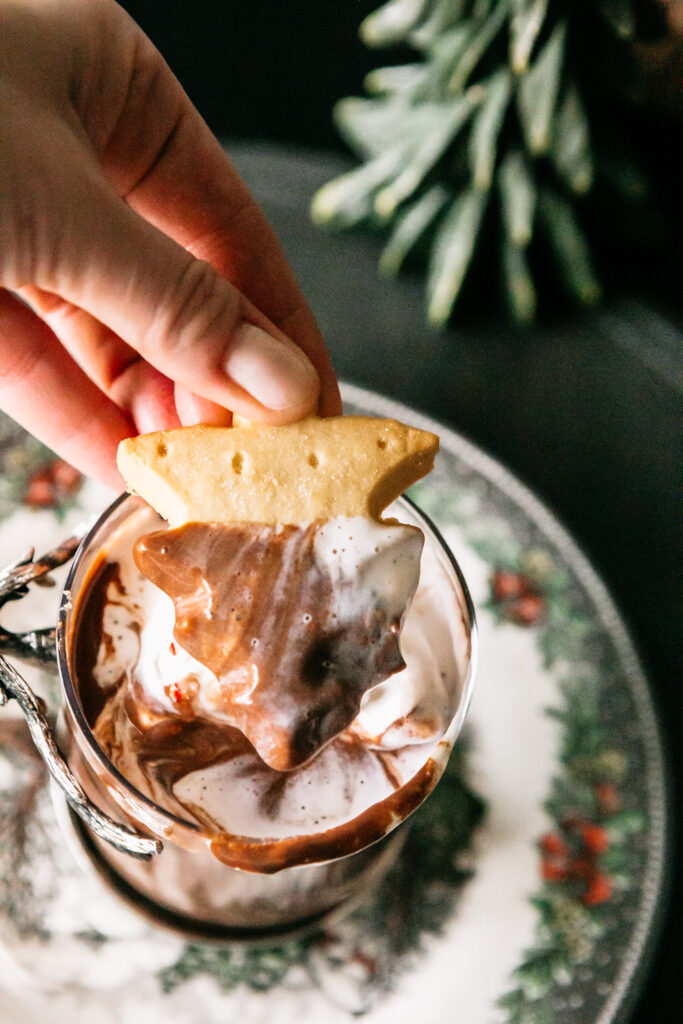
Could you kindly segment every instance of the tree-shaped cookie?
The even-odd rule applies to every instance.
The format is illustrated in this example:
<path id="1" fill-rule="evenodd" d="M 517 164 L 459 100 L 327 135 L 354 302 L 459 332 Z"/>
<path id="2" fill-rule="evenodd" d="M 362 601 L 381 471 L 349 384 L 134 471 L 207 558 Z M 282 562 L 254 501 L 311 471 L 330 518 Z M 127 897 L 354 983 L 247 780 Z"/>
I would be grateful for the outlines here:
<path id="1" fill-rule="evenodd" d="M 309 420 L 280 427 L 217 428 L 201 426 L 147 435 L 122 442 L 118 464 L 129 485 L 169 521 L 171 528 L 140 538 L 135 547 L 136 562 L 143 573 L 173 599 L 176 613 L 175 639 L 215 675 L 217 683 L 212 699 L 216 714 L 241 729 L 270 767 L 285 771 L 305 762 L 355 718 L 364 692 L 403 667 L 398 638 L 403 618 L 417 585 L 422 536 L 418 529 L 379 519 L 385 508 L 408 486 L 431 469 L 439 441 L 434 435 L 393 421 L 360 417 Z M 206 694 L 197 713 L 206 714 Z"/>

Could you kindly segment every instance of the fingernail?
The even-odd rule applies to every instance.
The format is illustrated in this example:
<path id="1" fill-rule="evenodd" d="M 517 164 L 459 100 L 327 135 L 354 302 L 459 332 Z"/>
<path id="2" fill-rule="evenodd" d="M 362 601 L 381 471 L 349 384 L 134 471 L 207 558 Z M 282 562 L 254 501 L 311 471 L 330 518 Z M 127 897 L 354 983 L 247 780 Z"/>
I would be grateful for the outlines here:
<path id="1" fill-rule="evenodd" d="M 316 371 L 306 356 L 300 349 L 276 339 L 252 324 L 242 323 L 235 333 L 223 367 L 227 375 L 261 404 L 270 409 L 281 411 L 304 403 L 317 393 L 319 383 Z"/>
<path id="2" fill-rule="evenodd" d="M 176 381 L 175 386 L 175 407 L 182 426 L 191 426 L 201 424 L 207 424 L 219 426 L 229 426 L 232 421 L 232 414 L 226 409 L 209 400 L 195 394 Z"/>

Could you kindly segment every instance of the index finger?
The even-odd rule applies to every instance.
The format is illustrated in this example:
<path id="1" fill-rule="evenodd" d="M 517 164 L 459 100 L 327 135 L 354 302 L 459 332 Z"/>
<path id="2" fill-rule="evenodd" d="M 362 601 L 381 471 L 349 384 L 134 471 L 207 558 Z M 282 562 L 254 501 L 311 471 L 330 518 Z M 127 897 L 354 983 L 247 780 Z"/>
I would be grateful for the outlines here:
<path id="1" fill-rule="evenodd" d="M 336 376 L 319 330 L 272 229 L 227 156 L 155 48 L 147 39 L 137 50 L 137 65 L 121 116 L 99 155 L 104 171 L 129 206 L 200 259 L 212 265 L 307 354 L 321 378 L 321 414 L 337 414 L 342 410 Z"/>

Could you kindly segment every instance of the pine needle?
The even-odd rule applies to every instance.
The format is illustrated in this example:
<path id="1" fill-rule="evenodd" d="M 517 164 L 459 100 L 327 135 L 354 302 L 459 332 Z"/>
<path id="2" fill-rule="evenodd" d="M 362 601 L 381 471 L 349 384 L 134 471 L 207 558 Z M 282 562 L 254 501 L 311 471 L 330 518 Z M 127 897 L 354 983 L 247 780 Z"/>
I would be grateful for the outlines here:
<path id="1" fill-rule="evenodd" d="M 588 243 L 579 226 L 570 204 L 549 188 L 544 188 L 539 195 L 539 208 L 547 234 L 553 248 L 559 269 L 569 289 L 580 302 L 587 305 L 596 303 L 601 298 L 601 288 L 594 271 Z"/>
<path id="2" fill-rule="evenodd" d="M 521 77 L 518 92 L 518 103 L 520 118 L 527 146 L 531 154 L 538 155 L 546 153 L 550 145 L 552 121 L 558 93 L 564 56 L 566 33 L 566 22 L 560 22 L 556 27 L 535 61 Z"/>
<path id="3" fill-rule="evenodd" d="M 569 83 L 555 119 L 551 152 L 551 156 L 558 173 L 567 183 L 572 191 L 578 194 L 586 193 L 592 187 L 594 168 L 590 149 L 588 121 L 576 85 Z"/>
<path id="4" fill-rule="evenodd" d="M 446 204 L 449 197 L 449 191 L 441 185 L 434 185 L 428 190 L 408 209 L 399 217 L 389 240 L 380 257 L 380 271 L 389 276 L 397 274 L 410 251 L 415 247 Z"/>
<path id="5" fill-rule="evenodd" d="M 533 322 L 536 312 L 537 301 L 536 292 L 527 261 L 525 249 L 512 243 L 508 237 L 504 237 L 502 244 L 502 263 L 504 290 L 509 309 L 514 319 L 521 324 L 527 324 Z"/>
<path id="6" fill-rule="evenodd" d="M 486 93 L 483 101 L 473 121 L 470 137 L 469 153 L 473 184 L 475 188 L 485 191 L 490 188 L 497 152 L 497 141 L 511 94 L 512 78 L 507 68 L 503 68 L 491 77 L 485 85 Z"/>
<path id="7" fill-rule="evenodd" d="M 367 16 L 361 24 L 359 31 L 361 38 L 365 44 L 371 47 L 386 47 L 395 45 L 402 42 L 407 32 L 414 27 L 429 4 L 429 0 L 391 0 Z"/>
<path id="8" fill-rule="evenodd" d="M 431 260 L 427 284 L 428 309 L 427 314 L 429 323 L 436 327 L 443 327 L 449 318 L 470 264 L 486 203 L 486 195 L 480 192 L 468 191 L 459 196 L 453 203 L 437 234 Z"/>
<path id="9" fill-rule="evenodd" d="M 388 180 L 402 165 L 405 159 L 405 145 L 399 145 L 381 154 L 367 164 L 338 177 L 321 188 L 314 197 L 311 208 L 311 214 L 314 222 L 321 225 L 333 224 L 337 226 L 354 226 L 369 216 L 372 210 L 371 192 Z"/>
<path id="10" fill-rule="evenodd" d="M 414 63 L 378 68 L 373 70 L 366 75 L 363 85 L 366 91 L 372 95 L 393 94 L 397 97 L 405 97 L 411 94 L 424 81 L 425 75 L 424 65 L 420 63 Z"/>
<path id="11" fill-rule="evenodd" d="M 429 12 L 409 34 L 407 41 L 417 49 L 425 50 L 436 40 L 460 21 L 464 17 L 467 6 L 467 0 L 433 0 L 430 6 Z"/>
<path id="12" fill-rule="evenodd" d="M 523 74 L 527 69 L 532 50 L 543 24 L 547 12 L 548 0 L 513 0 L 513 13 L 510 26 L 510 61 L 513 71 L 517 74 Z"/>
<path id="13" fill-rule="evenodd" d="M 498 182 L 501 199 L 501 209 L 504 231 L 510 243 L 516 247 L 525 247 L 532 239 L 536 197 L 536 188 L 522 151 L 514 150 L 508 153 L 502 161 L 498 173 Z"/>
<path id="14" fill-rule="evenodd" d="M 509 10 L 509 0 L 497 0 L 497 3 L 486 19 L 481 27 L 475 30 L 469 43 L 453 72 L 448 87 L 449 92 L 456 94 L 464 89 L 471 75 L 492 41 L 504 24 Z"/>

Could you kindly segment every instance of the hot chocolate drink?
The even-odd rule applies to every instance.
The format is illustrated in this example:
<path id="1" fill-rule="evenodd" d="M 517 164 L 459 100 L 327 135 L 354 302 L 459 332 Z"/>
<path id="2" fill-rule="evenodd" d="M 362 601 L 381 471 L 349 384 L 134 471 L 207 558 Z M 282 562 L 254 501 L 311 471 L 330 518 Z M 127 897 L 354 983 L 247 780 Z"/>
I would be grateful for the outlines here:
<path id="1" fill-rule="evenodd" d="M 270 428 L 187 428 L 130 439 L 120 447 L 119 464 L 130 486 L 146 497 L 120 499 L 86 540 L 70 576 L 71 596 L 61 609 L 60 646 L 65 694 L 65 741 L 70 763 L 89 796 L 125 822 L 163 839 L 164 851 L 144 865 L 94 839 L 104 857 L 128 882 L 159 905 L 198 921 L 251 929 L 281 927 L 322 914 L 368 884 L 386 861 L 383 839 L 416 809 L 440 778 L 464 715 L 470 675 L 472 609 L 449 552 L 427 522 L 404 501 L 386 509 L 405 486 L 429 471 L 438 445 L 436 436 L 392 421 L 345 417 Z"/>
<path id="2" fill-rule="evenodd" d="M 390 816 L 405 817 L 433 786 L 439 744 L 457 708 L 461 679 L 451 643 L 429 642 L 441 625 L 451 633 L 464 628 L 438 604 L 438 569 L 429 550 L 422 554 L 422 533 L 411 525 L 376 526 L 349 518 L 305 530 L 268 531 L 266 554 L 260 547 L 264 531 L 251 531 L 203 528 L 178 554 L 173 535 L 151 509 L 141 508 L 115 533 L 93 567 L 89 584 L 77 611 L 74 666 L 82 705 L 99 746 L 124 778 L 163 809 L 200 827 L 215 857 L 232 866 L 260 871 L 330 859 L 358 849 L 385 833 Z M 175 602 L 151 580 L 156 579 L 175 594 Z M 223 566 L 214 583 L 209 566 Z M 240 558 L 246 547 L 252 555 L 243 565 Z M 268 575 L 274 572 L 278 582 L 268 587 Z M 269 643 L 271 629 L 280 641 Z"/>

